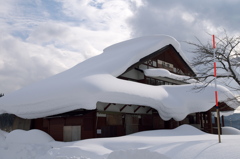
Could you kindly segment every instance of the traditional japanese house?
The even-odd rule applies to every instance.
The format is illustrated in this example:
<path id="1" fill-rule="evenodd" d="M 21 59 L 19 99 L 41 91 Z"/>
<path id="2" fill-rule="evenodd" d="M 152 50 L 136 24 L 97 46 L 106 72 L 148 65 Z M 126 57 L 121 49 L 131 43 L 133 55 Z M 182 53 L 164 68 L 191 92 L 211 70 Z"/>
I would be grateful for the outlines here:
<path id="1" fill-rule="evenodd" d="M 15 116 L 12 121 L 12 129 L 20 128 L 25 130 L 32 129 L 39 129 L 51 135 L 55 140 L 62 141 L 72 141 L 76 140 L 100 137 L 112 137 L 124 135 L 146 130 L 165 129 L 171 129 L 183 124 L 190 124 L 204 131 L 212 133 L 214 132 L 214 126 L 211 112 L 215 110 L 213 108 L 206 112 L 195 112 L 188 115 L 184 120 L 178 121 L 172 119 L 165 121 L 160 117 L 158 111 L 154 108 L 149 106 L 130 103 L 128 104 L 123 104 L 119 102 L 102 102 L 98 101 L 96 105 L 95 109 L 78 108 L 70 111 L 64 111 L 64 112 L 32 119 L 25 119 Z M 133 63 L 119 75 L 116 77 L 119 79 L 134 83 L 142 83 L 148 85 L 176 85 L 189 84 L 188 80 L 185 80 L 158 75 L 154 76 L 147 76 L 143 70 L 160 68 L 164 69 L 173 74 L 190 77 L 194 77 L 195 74 L 183 56 L 183 55 L 178 52 L 172 44 L 168 44 L 140 58 L 137 62 Z M 222 108 L 226 110 L 232 109 L 225 104 Z"/>

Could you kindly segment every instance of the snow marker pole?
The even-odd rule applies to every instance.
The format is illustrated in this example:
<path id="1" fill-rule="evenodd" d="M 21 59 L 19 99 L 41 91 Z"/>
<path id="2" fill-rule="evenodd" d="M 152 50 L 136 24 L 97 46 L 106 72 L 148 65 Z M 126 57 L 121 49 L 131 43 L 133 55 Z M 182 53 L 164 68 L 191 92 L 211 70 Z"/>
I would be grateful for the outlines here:
<path id="1" fill-rule="evenodd" d="M 221 139 L 220 132 L 221 134 L 220 129 L 220 115 L 219 111 L 218 98 L 217 83 L 217 68 L 216 63 L 215 50 L 214 51 L 213 57 L 214 63 L 214 74 L 215 90 L 215 105 L 217 113 L 217 118 L 218 134 L 218 139 L 219 143 L 221 143 Z M 215 37 L 216 36 L 212 35 L 212 39 L 213 49 L 214 49 L 216 48 Z"/>

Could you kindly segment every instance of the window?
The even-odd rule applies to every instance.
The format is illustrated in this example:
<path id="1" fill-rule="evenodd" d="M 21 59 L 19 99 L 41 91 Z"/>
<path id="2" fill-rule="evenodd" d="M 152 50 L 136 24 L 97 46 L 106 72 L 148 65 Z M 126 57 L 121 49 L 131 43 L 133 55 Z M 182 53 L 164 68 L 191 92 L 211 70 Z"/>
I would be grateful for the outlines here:
<path id="1" fill-rule="evenodd" d="M 165 85 L 165 82 L 160 80 L 156 80 L 156 85 Z"/>

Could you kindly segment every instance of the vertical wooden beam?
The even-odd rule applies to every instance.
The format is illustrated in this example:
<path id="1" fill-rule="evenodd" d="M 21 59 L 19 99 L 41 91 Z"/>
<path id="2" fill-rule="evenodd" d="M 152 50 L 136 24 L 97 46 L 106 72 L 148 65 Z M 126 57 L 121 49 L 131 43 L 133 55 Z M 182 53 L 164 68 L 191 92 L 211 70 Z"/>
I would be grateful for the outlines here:
<path id="1" fill-rule="evenodd" d="M 98 113 L 96 109 L 95 111 L 95 116 L 94 114 L 95 121 L 95 125 L 94 132 L 95 130 L 94 134 L 94 138 L 97 138 L 97 131 L 98 121 L 98 117 L 97 113 Z"/>
<path id="2" fill-rule="evenodd" d="M 209 133 L 213 133 L 212 120 L 212 115 L 210 111 L 206 112 L 208 113 L 207 116 L 208 116 L 207 121 L 208 119 L 208 127 Z"/>
<path id="3" fill-rule="evenodd" d="M 200 124 L 200 117 L 199 113 L 196 113 L 196 124 Z"/>
<path id="4" fill-rule="evenodd" d="M 222 127 L 226 126 L 225 125 L 224 120 L 224 116 L 222 114 Z"/>
<path id="5" fill-rule="evenodd" d="M 201 128 L 203 128 L 203 113 L 200 113 L 200 120 Z"/>
<path id="6" fill-rule="evenodd" d="M 221 131 L 220 118 L 220 113 L 218 107 L 217 110 L 217 117 L 219 118 L 217 118 L 218 132 L 218 138 L 220 144 L 221 142 L 221 138 L 220 134 L 221 136 Z"/>

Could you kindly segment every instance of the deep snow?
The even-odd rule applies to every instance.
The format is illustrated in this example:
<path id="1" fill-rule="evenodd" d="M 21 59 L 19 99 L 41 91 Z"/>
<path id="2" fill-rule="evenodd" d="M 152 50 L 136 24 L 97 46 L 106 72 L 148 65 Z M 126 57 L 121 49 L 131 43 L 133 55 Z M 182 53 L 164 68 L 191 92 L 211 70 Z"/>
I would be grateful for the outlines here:
<path id="1" fill-rule="evenodd" d="M 191 79 L 191 77 L 187 76 L 174 74 L 167 70 L 162 68 L 153 68 L 155 69 L 151 68 L 153 69 L 145 69 L 144 72 L 145 75 L 151 77 L 166 77 L 177 80 L 184 81 L 190 83 L 195 83 L 198 82 L 194 79 Z"/>
<path id="2" fill-rule="evenodd" d="M 209 134 L 203 132 L 189 125 L 184 125 L 172 130 L 158 130 L 141 132 L 121 137 L 107 138 L 90 139 L 72 142 L 56 142 L 48 135 L 38 130 L 22 131 L 17 130 L 7 133 L 0 131 L 0 158 L 3 159 L 78 159 L 131 159 L 135 158 L 138 159 L 184 159 L 205 159 L 209 158 L 214 159 L 238 159 L 240 156 L 239 146 L 240 148 L 240 135 L 235 135 L 240 132 L 236 128 L 233 132 L 232 128 L 228 128 L 228 134 L 232 132 L 235 134 L 233 135 L 222 135 L 222 143 L 218 143 L 218 139 L 217 135 Z"/>
<path id="3" fill-rule="evenodd" d="M 181 120 L 191 113 L 205 111 L 209 109 L 215 105 L 214 92 L 214 86 L 209 86 L 203 91 L 197 93 L 191 90 L 196 86 L 192 84 L 178 86 L 153 86 L 119 79 L 115 77 L 120 75 L 133 64 L 137 62 L 142 58 L 170 44 L 180 53 L 187 63 L 187 61 L 182 52 L 179 43 L 172 37 L 164 35 L 156 35 L 154 36 L 147 36 L 133 39 L 116 44 L 104 49 L 103 53 L 87 60 L 66 71 L 39 82 L 26 87 L 10 94 L 6 94 L 0 101 L 0 113 L 11 113 L 23 118 L 38 118 L 62 113 L 80 108 L 89 109 L 96 109 L 96 102 L 144 105 L 149 106 L 157 110 L 162 119 L 167 120 L 173 118 L 176 120 Z M 219 96 L 219 101 L 224 101 L 229 98 L 233 98 L 233 94 L 224 87 L 218 86 Z M 236 108 L 239 103 L 229 102 L 229 106 Z"/>

